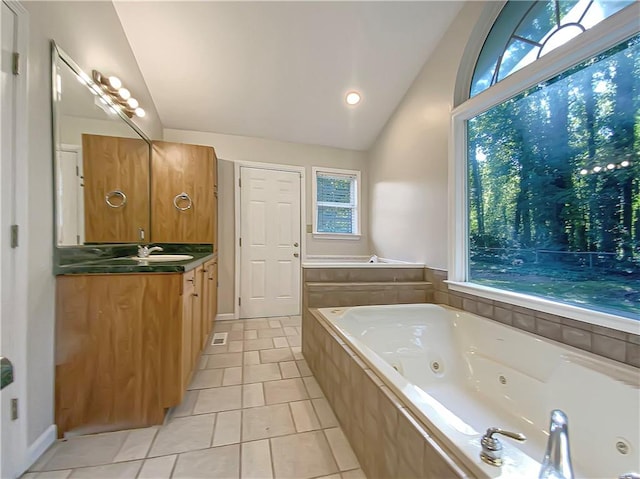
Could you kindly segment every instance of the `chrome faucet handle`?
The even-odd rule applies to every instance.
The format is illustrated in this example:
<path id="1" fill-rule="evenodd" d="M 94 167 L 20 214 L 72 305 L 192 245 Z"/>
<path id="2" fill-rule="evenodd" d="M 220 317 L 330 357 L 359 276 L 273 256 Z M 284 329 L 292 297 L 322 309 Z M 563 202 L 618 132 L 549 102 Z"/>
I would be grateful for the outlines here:
<path id="1" fill-rule="evenodd" d="M 482 436 L 481 441 L 482 450 L 480 456 L 484 462 L 490 465 L 498 467 L 502 465 L 502 445 L 498 438 L 493 437 L 494 434 L 500 434 L 515 440 L 522 442 L 526 440 L 526 436 L 524 434 L 507 431 L 499 428 L 492 427 L 487 429 L 486 433 Z"/>
<path id="2" fill-rule="evenodd" d="M 625 473 L 619 476 L 619 479 L 640 479 L 640 473 L 630 472 L 629 473 Z"/>
<path id="3" fill-rule="evenodd" d="M 147 246 L 138 245 L 138 256 L 142 258 L 148 256 L 148 250 Z"/>

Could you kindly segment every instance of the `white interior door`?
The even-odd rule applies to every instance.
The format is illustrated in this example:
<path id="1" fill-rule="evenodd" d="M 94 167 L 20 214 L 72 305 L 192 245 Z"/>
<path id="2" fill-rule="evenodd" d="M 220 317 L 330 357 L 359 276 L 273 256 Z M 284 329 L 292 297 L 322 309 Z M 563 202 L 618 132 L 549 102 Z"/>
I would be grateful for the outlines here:
<path id="1" fill-rule="evenodd" d="M 19 399 L 25 379 L 24 365 L 22 359 L 26 345 L 20 336 L 16 316 L 16 293 L 14 284 L 16 280 L 16 248 L 12 247 L 10 230 L 16 219 L 16 132 L 15 128 L 16 116 L 16 78 L 13 72 L 13 54 L 16 50 L 18 18 L 14 11 L 6 4 L 2 2 L 0 35 L 2 40 L 0 92 L 0 224 L 0 295 L 1 299 L 0 316 L 0 356 L 5 357 L 13 363 L 14 381 L 0 390 L 0 478 L 14 478 L 20 474 L 25 454 L 24 417 L 12 418 L 12 399 Z"/>
<path id="2" fill-rule="evenodd" d="M 247 167 L 240 167 L 241 184 L 240 193 L 241 242 L 240 251 L 240 317 L 245 318 L 296 315 L 300 314 L 300 287 L 301 275 L 300 240 L 301 236 L 300 225 L 300 173 Z"/>
<path id="3" fill-rule="evenodd" d="M 82 160 L 81 147 L 74 145 L 62 145 L 61 149 L 57 151 L 58 157 L 57 165 L 58 171 L 56 176 L 58 183 L 56 187 L 57 200 L 59 205 L 59 217 L 57 218 L 58 244 L 63 245 L 84 245 L 84 197 L 82 187 Z"/>

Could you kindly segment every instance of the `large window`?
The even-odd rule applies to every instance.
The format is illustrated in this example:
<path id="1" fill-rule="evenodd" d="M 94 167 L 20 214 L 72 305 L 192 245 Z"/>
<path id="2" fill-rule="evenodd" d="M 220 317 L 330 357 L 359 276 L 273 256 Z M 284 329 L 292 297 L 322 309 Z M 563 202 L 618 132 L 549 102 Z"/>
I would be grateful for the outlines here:
<path id="1" fill-rule="evenodd" d="M 578 63 L 564 65 L 562 58 L 548 61 L 538 68 L 530 64 L 532 82 L 522 76 L 501 87 L 499 81 L 519 69 L 527 53 L 523 50 L 503 76 L 500 72 L 500 63 L 513 56 L 514 34 L 491 67 L 491 81 L 477 71 L 478 67 L 486 68 L 487 59 L 478 62 L 472 93 L 486 89 L 481 99 L 475 98 L 462 105 L 454 115 L 458 139 L 456 182 L 463 193 L 457 195 L 456 220 L 465 222 L 453 228 L 457 250 L 452 259 L 453 280 L 498 291 L 514 292 L 525 305 L 568 305 L 573 317 L 582 319 L 622 317 L 640 319 L 640 37 L 635 26 L 623 20 L 618 22 L 634 34 L 621 40 L 600 40 L 605 47 L 599 53 L 587 55 Z M 534 17 L 530 8 L 515 30 L 550 31 L 546 25 L 558 21 L 552 29 L 562 24 L 561 12 L 577 11 L 582 2 L 550 2 L 538 2 L 539 15 Z M 529 63 L 543 55 L 544 41 L 536 45 L 517 39 L 535 53 Z M 575 55 L 594 46 L 571 48 L 568 42 L 564 50 Z M 630 2 L 615 2 L 616 11 Z M 580 310 L 593 311 L 582 316 Z M 599 2 L 584 2 L 592 7 Z M 551 78 L 543 75 L 554 70 Z"/>
<path id="2" fill-rule="evenodd" d="M 358 191 L 360 178 L 360 171 L 343 170 L 313 167 L 314 233 L 327 236 L 340 236 L 344 235 L 352 237 L 359 235 L 359 195 Z"/>

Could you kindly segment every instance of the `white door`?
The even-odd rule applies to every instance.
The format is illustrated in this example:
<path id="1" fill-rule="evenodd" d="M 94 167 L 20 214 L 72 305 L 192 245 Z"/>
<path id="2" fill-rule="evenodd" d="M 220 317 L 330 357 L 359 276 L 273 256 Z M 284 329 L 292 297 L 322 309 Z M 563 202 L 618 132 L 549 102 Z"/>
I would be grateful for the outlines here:
<path id="1" fill-rule="evenodd" d="M 240 172 L 241 183 L 240 194 L 241 239 L 240 254 L 240 317 L 245 318 L 296 315 L 300 314 L 300 283 L 301 279 L 300 236 L 300 173 L 247 167 L 241 167 Z"/>
<path id="2" fill-rule="evenodd" d="M 81 147 L 74 145 L 62 145 L 61 149 L 57 151 L 58 159 L 56 163 L 58 170 L 56 174 L 57 181 L 56 188 L 57 201 L 60 206 L 57 220 L 58 244 L 63 246 L 84 244 L 84 200 L 82 178 L 82 160 Z"/>
<path id="3" fill-rule="evenodd" d="M 24 398 L 19 398 L 25 378 L 24 365 L 21 361 L 26 346 L 17 332 L 16 313 L 16 293 L 14 285 L 16 278 L 16 248 L 12 248 L 10 231 L 12 226 L 16 221 L 16 166 L 15 133 L 16 111 L 15 107 L 16 91 L 16 78 L 13 73 L 13 54 L 16 50 L 16 44 L 18 19 L 14 11 L 6 4 L 2 2 L 0 35 L 2 40 L 1 62 L 0 95 L 0 224 L 0 356 L 12 361 L 15 380 L 0 391 L 0 478 L 13 478 L 20 474 L 25 458 L 24 416 L 14 421 L 11 414 L 12 399 L 20 399 L 24 405 Z"/>

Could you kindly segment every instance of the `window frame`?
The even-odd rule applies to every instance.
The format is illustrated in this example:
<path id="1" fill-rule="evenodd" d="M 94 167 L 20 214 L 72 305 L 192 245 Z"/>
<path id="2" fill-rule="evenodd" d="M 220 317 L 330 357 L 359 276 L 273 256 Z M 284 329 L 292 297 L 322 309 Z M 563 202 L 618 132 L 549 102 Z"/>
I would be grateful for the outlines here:
<path id="1" fill-rule="evenodd" d="M 640 331 L 640 322 L 633 319 L 567 304 L 552 300 L 468 282 L 468 258 L 467 141 L 466 122 L 476 116 L 530 88 L 541 82 L 545 81 L 639 33 L 637 18 L 640 18 L 640 3 L 635 3 L 625 8 L 568 42 L 467 100 L 452 111 L 449 144 L 448 190 L 449 194 L 449 234 L 450 242 L 448 262 L 449 277 L 448 285 L 451 290 L 476 295 L 547 313 L 636 334 Z"/>
<path id="2" fill-rule="evenodd" d="M 352 170 L 323 167 L 314 167 L 312 169 L 312 207 L 313 211 L 312 226 L 312 233 L 314 238 L 325 239 L 340 239 L 357 240 L 361 238 L 361 172 L 358 170 Z M 324 173 L 330 175 L 340 175 L 354 178 L 355 200 L 355 204 L 352 208 L 355 212 L 356 216 L 355 227 L 356 231 L 353 233 L 340 233 L 320 232 L 317 230 L 318 222 L 318 206 L 323 206 L 318 204 L 317 195 L 317 184 L 318 174 Z"/>

